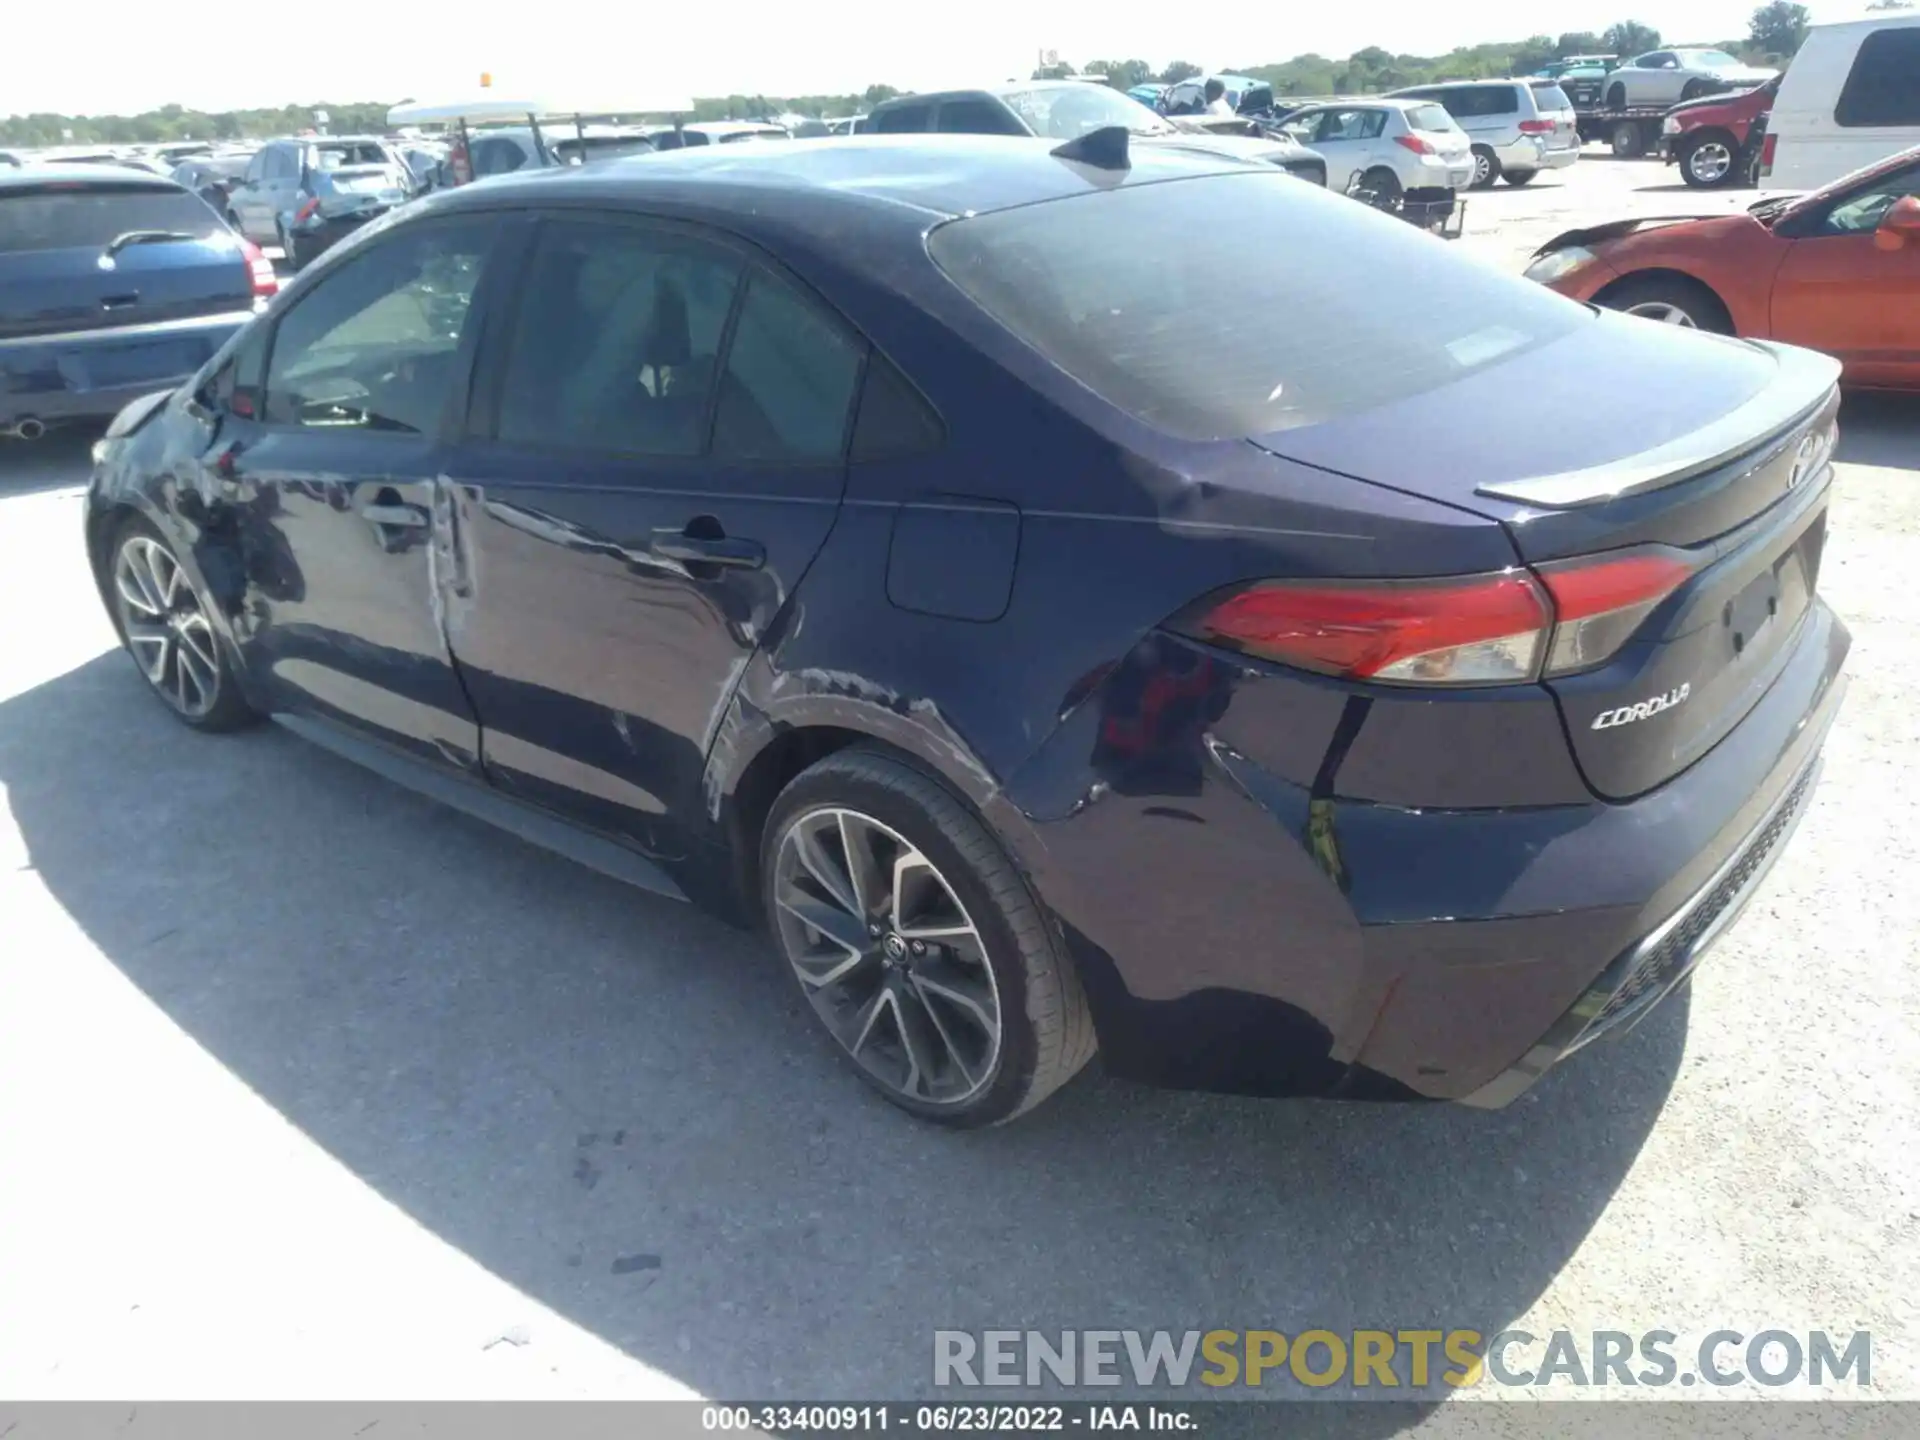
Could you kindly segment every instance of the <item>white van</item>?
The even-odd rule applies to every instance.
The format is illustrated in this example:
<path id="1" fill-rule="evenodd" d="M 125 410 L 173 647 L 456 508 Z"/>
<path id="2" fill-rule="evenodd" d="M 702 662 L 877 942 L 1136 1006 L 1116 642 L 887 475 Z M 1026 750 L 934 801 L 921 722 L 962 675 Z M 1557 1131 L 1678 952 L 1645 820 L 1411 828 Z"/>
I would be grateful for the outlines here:
<path id="1" fill-rule="evenodd" d="M 1920 142 L 1920 11 L 1905 11 L 1857 21 L 1815 26 L 1785 74 L 1770 114 L 1763 146 L 1762 173 L 1768 188 L 1812 190 Z"/>

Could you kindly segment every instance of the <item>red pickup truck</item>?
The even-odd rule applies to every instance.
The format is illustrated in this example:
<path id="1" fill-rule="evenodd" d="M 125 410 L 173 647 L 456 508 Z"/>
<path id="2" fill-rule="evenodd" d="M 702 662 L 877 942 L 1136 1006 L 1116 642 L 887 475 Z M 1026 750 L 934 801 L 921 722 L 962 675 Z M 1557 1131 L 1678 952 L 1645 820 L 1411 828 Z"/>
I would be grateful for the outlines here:
<path id="1" fill-rule="evenodd" d="M 1756 88 L 1682 102 L 1669 110 L 1663 122 L 1659 148 L 1663 161 L 1678 164 L 1685 184 L 1697 188 L 1714 188 L 1735 184 L 1754 185 L 1767 117 L 1781 82 L 1777 76 Z"/>

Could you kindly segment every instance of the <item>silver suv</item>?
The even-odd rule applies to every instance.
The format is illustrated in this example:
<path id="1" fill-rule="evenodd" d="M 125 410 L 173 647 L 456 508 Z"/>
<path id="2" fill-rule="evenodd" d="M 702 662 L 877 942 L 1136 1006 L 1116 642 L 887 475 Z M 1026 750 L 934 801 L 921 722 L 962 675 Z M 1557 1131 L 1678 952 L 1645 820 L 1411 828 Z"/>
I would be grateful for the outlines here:
<path id="1" fill-rule="evenodd" d="M 1391 92 L 1394 97 L 1431 99 L 1442 105 L 1467 134 L 1476 160 L 1472 188 L 1485 189 L 1503 177 L 1511 186 L 1527 185 L 1540 170 L 1571 166 L 1579 159 L 1581 143 L 1572 102 L 1556 80 L 1535 78 L 1471 81 L 1413 87 Z"/>

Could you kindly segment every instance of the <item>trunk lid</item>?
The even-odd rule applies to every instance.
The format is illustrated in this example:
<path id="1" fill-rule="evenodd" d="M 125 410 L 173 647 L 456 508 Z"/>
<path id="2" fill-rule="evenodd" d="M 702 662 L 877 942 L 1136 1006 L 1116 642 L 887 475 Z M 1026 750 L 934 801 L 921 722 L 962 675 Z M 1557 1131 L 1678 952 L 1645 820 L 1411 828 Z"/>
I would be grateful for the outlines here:
<path id="1" fill-rule="evenodd" d="M 129 326 L 248 309 L 253 303 L 250 269 L 238 243 L 200 199 L 181 188 L 84 182 L 9 190 L 0 194 L 0 339 Z"/>
<path id="2" fill-rule="evenodd" d="M 1634 547 L 1684 562 L 1689 573 L 1635 626 L 1631 638 L 1597 668 L 1545 681 L 1559 704 L 1570 744 L 1591 788 L 1606 799 L 1626 799 L 1661 785 L 1705 754 L 1752 709 L 1785 662 L 1815 593 L 1824 541 L 1838 366 L 1813 352 L 1713 337 L 1610 314 L 1540 350 L 1364 415 L 1257 439 L 1275 453 L 1473 511 L 1503 523 L 1523 560 L 1539 569 Z M 1610 374 L 1633 382 L 1633 409 L 1593 404 Z M 1498 442 L 1459 415 L 1503 415 Z"/>

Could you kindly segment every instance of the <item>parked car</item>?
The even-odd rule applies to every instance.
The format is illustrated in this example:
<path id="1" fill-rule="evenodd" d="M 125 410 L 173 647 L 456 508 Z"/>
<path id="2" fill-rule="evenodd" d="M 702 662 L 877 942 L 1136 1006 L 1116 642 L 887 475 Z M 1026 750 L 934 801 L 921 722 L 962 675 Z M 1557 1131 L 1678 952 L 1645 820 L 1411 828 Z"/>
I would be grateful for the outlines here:
<path id="1" fill-rule="evenodd" d="M 238 237 L 195 195 L 176 183 L 144 172 L 96 166 L 38 166 L 0 171 L 0 432 L 32 440 L 58 423 L 111 417 L 135 396 L 187 379 L 254 313 L 255 303 L 277 289 L 271 265 L 257 249 Z"/>
<path id="2" fill-rule="evenodd" d="M 1271 84 L 1245 76 L 1220 74 L 1212 76 L 1196 76 L 1165 88 L 1154 107 L 1171 116 L 1203 114 L 1206 104 L 1205 87 L 1208 80 L 1220 80 L 1226 102 L 1238 114 L 1258 114 L 1269 110 L 1275 101 Z"/>
<path id="3" fill-rule="evenodd" d="M 1699 96 L 1731 89 L 1751 88 L 1773 78 L 1778 71 L 1750 66 L 1724 51 L 1705 49 L 1673 49 L 1650 52 L 1631 59 L 1612 72 L 1606 84 L 1605 104 L 1608 109 L 1653 105 L 1669 105 Z"/>
<path id="4" fill-rule="evenodd" d="M 1531 78 L 1562 80 L 1569 77 L 1583 77 L 1591 72 L 1602 76 L 1618 66 L 1620 57 L 1610 54 L 1568 56 L 1548 64 L 1533 72 Z"/>
<path id="5" fill-rule="evenodd" d="M 1280 128 L 1325 158 L 1328 187 L 1343 192 L 1355 183 L 1384 200 L 1430 205 L 1444 198 L 1450 209 L 1456 193 L 1469 187 L 1475 170 L 1468 136 L 1439 103 L 1414 99 L 1370 99 L 1310 107 L 1292 113 Z"/>
<path id="6" fill-rule="evenodd" d="M 832 119 L 826 122 L 829 133 L 836 136 L 843 136 L 866 132 L 867 127 L 867 116 L 862 115 Z"/>
<path id="7" fill-rule="evenodd" d="M 1920 146 L 1807 196 L 1768 199 L 1741 214 L 1680 221 L 1631 220 L 1564 233 L 1539 251 L 1527 274 L 1574 298 L 1671 324 L 1808 346 L 1840 360 L 1847 383 L 1862 387 L 1920 390 Z"/>
<path id="8" fill-rule="evenodd" d="M 672 126 L 653 127 L 647 132 L 657 150 L 668 150 L 753 141 L 786 140 L 792 138 L 785 128 L 772 123 L 745 121 L 704 121 Z"/>
<path id="9" fill-rule="evenodd" d="M 1768 116 L 1781 83 L 1778 77 L 1752 89 L 1686 101 L 1672 108 L 1663 119 L 1659 151 L 1664 162 L 1677 164 L 1684 183 L 1696 189 L 1755 183 Z"/>
<path id="10" fill-rule="evenodd" d="M 176 165 L 170 177 L 177 183 L 199 195 L 218 215 L 225 216 L 230 212 L 230 197 L 233 186 L 245 173 L 252 159 L 252 152 L 238 151 L 232 153 L 189 158 Z"/>
<path id="11" fill-rule="evenodd" d="M 1139 144 L 1180 149 L 1256 164 L 1276 165 L 1297 177 L 1321 185 L 1329 184 L 1327 160 L 1289 136 L 1277 135 L 1262 138 L 1216 134 L 1169 121 L 1108 86 L 1071 80 L 1010 83 L 1002 86 L 897 97 L 874 107 L 868 121 L 877 134 L 949 133 L 1039 137 L 1070 141 L 1100 128 L 1121 127 Z"/>
<path id="12" fill-rule="evenodd" d="M 1559 83 L 1576 112 L 1595 110 L 1603 107 L 1605 80 L 1619 65 L 1618 57 L 1612 55 L 1571 56 L 1541 69 L 1530 78 L 1551 79 Z"/>
<path id="13" fill-rule="evenodd" d="M 1125 92 L 1129 97 L 1150 108 L 1162 109 L 1164 100 L 1169 87 L 1158 83 L 1151 83 L 1131 87 Z"/>
<path id="14" fill-rule="evenodd" d="M 11 152 L 5 151 L 0 151 L 0 165 L 15 168 L 21 167 L 22 162 L 18 156 Z"/>
<path id="15" fill-rule="evenodd" d="M 297 271 L 354 230 L 410 198 L 417 188 L 403 159 L 382 139 L 371 137 L 319 137 L 270 141 L 257 152 L 229 194 L 229 217 L 235 228 L 256 243 L 280 246 L 290 267 Z"/>
<path id="16" fill-rule="evenodd" d="M 699 151 L 437 192 L 365 229 L 180 389 L 123 411 L 100 450 L 84 530 L 103 601 L 152 693 L 192 727 L 229 730 L 263 713 L 388 775 L 622 877 L 765 926 L 813 1020 L 861 1076 L 910 1113 L 961 1126 L 1010 1119 L 1067 1081 L 1099 1045 L 1109 1074 L 1190 1087 L 1498 1104 L 1679 986 L 1785 850 L 1842 693 L 1848 632 L 1818 594 L 1838 367 L 1796 348 L 1712 339 L 1571 304 L 1314 187 L 1106 131 L 1068 143 L 938 136 Z M 783 1015 L 759 1015 L 739 1043 L 776 1045 Z M 1554 423 L 1511 424 L 1517 393 Z"/>
<path id="17" fill-rule="evenodd" d="M 1861 21 L 1813 27 L 1784 78 L 1769 118 L 1762 171 L 1774 188 L 1812 189 L 1920 142 L 1920 13 L 1888 13 Z"/>
<path id="18" fill-rule="evenodd" d="M 1514 187 L 1528 184 L 1540 171 L 1570 167 L 1579 159 L 1581 143 L 1572 102 L 1557 81 L 1500 79 L 1415 87 L 1390 92 L 1394 97 L 1435 101 L 1445 109 L 1468 136 L 1475 162 L 1472 188 L 1488 188 L 1501 178 Z"/>

